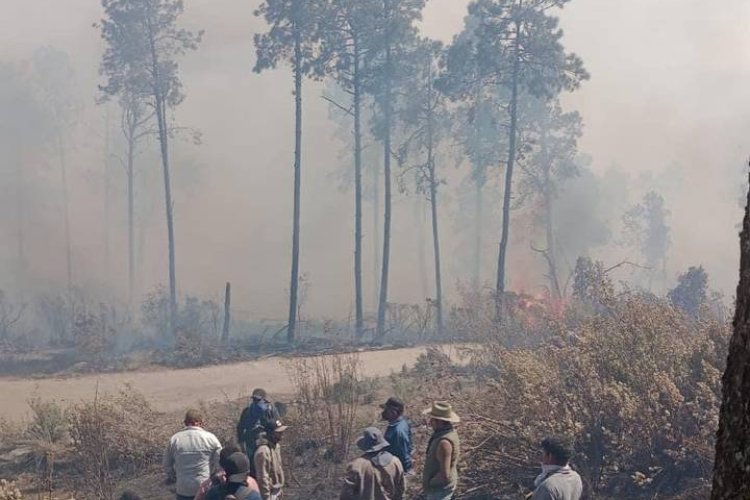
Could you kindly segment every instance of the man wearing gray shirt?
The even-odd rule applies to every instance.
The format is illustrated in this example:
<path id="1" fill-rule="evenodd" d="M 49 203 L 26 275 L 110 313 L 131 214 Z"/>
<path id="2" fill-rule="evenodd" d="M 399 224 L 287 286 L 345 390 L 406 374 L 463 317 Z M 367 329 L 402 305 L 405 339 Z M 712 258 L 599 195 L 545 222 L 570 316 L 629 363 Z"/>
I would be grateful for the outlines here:
<path id="1" fill-rule="evenodd" d="M 583 490 L 582 481 L 578 473 L 570 467 L 569 462 L 573 452 L 572 447 L 566 438 L 560 437 L 547 437 L 541 442 L 542 454 L 542 473 L 535 479 L 535 489 L 531 500 L 580 500 Z"/>
<path id="2" fill-rule="evenodd" d="M 193 500 L 201 484 L 215 472 L 218 466 L 221 444 L 215 435 L 203 429 L 203 417 L 200 411 L 195 409 L 189 409 L 186 414 L 184 420 L 185 428 L 172 436 L 166 449 L 163 464 L 169 481 L 175 482 L 177 500 Z"/>

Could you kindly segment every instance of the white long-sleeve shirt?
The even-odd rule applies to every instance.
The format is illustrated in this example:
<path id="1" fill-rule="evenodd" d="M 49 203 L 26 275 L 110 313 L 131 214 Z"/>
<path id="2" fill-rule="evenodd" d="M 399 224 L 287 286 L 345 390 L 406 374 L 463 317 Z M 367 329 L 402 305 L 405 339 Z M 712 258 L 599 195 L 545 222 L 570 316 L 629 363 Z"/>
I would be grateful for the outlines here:
<path id="1" fill-rule="evenodd" d="M 194 496 L 203 482 L 217 469 L 221 447 L 220 442 L 215 435 L 199 427 L 189 426 L 172 436 L 164 454 L 163 464 L 167 475 L 176 479 L 176 493 L 181 496 Z"/>

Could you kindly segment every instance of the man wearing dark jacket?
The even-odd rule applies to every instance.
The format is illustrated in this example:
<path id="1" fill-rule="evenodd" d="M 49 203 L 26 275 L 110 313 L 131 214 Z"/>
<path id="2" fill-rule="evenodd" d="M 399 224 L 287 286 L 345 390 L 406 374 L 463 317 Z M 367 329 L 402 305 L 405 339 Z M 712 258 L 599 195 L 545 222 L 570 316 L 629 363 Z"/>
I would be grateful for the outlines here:
<path id="1" fill-rule="evenodd" d="M 380 407 L 383 409 L 382 418 L 388 422 L 384 435 L 385 440 L 389 443 L 389 447 L 387 451 L 399 459 L 406 473 L 411 471 L 413 466 L 412 457 L 412 438 L 410 425 L 403 415 L 405 407 L 403 402 L 399 398 L 391 397 Z"/>
<path id="2" fill-rule="evenodd" d="M 244 408 L 239 419 L 236 430 L 237 440 L 244 448 L 251 464 L 251 475 L 253 472 L 253 458 L 258 437 L 262 429 L 261 421 L 272 406 L 267 399 L 267 394 L 265 390 L 261 388 L 256 388 L 253 392 L 250 404 Z"/>

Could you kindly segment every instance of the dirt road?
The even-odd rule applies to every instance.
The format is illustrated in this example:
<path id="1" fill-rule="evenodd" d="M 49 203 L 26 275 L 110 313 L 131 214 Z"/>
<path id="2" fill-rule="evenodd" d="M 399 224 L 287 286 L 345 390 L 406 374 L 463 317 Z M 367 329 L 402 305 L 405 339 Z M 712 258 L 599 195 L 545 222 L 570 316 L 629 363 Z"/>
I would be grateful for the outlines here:
<path id="1" fill-rule="evenodd" d="M 145 395 L 156 409 L 164 411 L 180 410 L 201 401 L 223 399 L 225 394 L 231 397 L 245 396 L 255 387 L 261 386 L 276 394 L 288 394 L 294 391 L 283 364 L 284 358 L 275 357 L 261 360 L 225 365 L 179 370 L 165 370 L 80 376 L 68 378 L 32 379 L 0 378 L 0 417 L 11 419 L 23 419 L 28 417 L 29 408 L 26 401 L 35 394 L 44 399 L 54 399 L 66 404 L 74 403 L 92 398 L 98 388 L 100 393 L 113 392 L 127 384 Z M 360 352 L 363 373 L 367 376 L 384 376 L 401 369 L 404 364 L 411 366 L 425 349 L 424 347 L 390 350 Z"/>

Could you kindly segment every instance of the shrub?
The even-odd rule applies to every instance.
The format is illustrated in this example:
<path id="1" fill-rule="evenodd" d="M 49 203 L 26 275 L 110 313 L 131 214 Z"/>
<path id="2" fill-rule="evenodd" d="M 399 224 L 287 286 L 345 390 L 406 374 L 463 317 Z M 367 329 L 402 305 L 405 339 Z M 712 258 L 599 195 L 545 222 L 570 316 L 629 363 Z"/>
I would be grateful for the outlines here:
<path id="1" fill-rule="evenodd" d="M 710 318 L 692 321 L 663 301 L 627 294 L 610 304 L 608 312 L 588 317 L 572 330 L 561 330 L 553 341 L 534 348 L 508 349 L 497 343 L 482 347 L 477 358 L 483 365 L 492 367 L 481 372 L 487 388 L 465 405 L 471 406 L 479 449 L 469 457 L 473 477 L 490 489 L 499 486 L 488 484 L 484 477 L 503 477 L 510 485 L 528 484 L 533 475 L 537 444 L 546 434 L 567 434 L 576 437 L 576 464 L 589 487 L 597 495 L 632 498 L 674 494 L 704 485 L 709 482 L 720 398 L 720 381 L 729 335 L 727 325 Z"/>
<path id="2" fill-rule="evenodd" d="M 287 364 L 287 371 L 295 387 L 297 399 L 305 415 L 305 423 L 315 430 L 313 434 L 322 434 L 330 457 L 337 463 L 346 459 L 356 431 L 356 417 L 360 402 L 362 383 L 359 357 L 357 353 L 294 359 Z"/>
<path id="3" fill-rule="evenodd" d="M 63 442 L 67 439 L 69 427 L 65 411 L 60 404 L 54 401 L 42 400 L 39 396 L 35 396 L 30 399 L 27 402 L 32 411 L 32 420 L 27 428 L 26 433 L 29 438 L 41 441 L 48 444 L 57 444 Z"/>
<path id="4" fill-rule="evenodd" d="M 116 482 L 120 478 L 132 475 L 157 462 L 161 455 L 168 433 L 154 426 L 154 422 L 158 421 L 156 413 L 141 394 L 127 388 L 112 396 L 97 395 L 93 400 L 74 406 L 70 411 L 72 446 L 75 465 L 78 469 L 79 489 L 90 497 L 102 499 L 112 498 Z"/>
<path id="5" fill-rule="evenodd" d="M 20 490 L 16 486 L 14 482 L 9 481 L 2 479 L 0 482 L 0 500 L 22 500 L 23 498 Z"/>

